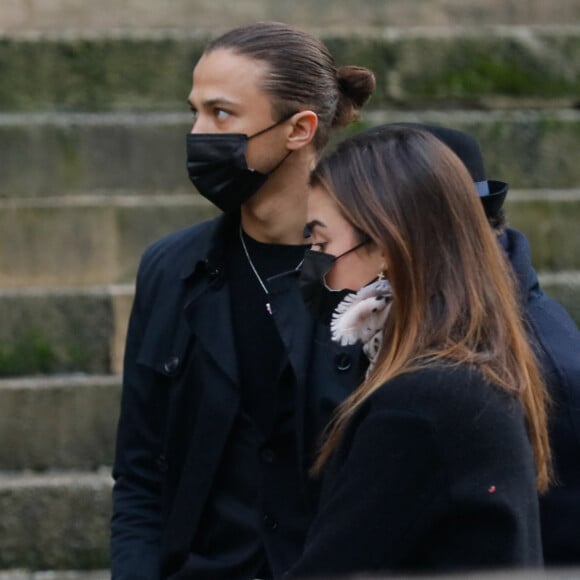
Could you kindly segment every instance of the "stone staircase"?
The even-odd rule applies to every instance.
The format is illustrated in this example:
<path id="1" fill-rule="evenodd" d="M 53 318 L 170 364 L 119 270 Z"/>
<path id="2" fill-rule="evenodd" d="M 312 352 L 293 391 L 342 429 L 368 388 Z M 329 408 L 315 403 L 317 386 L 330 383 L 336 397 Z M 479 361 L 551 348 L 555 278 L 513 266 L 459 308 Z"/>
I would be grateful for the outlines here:
<path id="1" fill-rule="evenodd" d="M 297 1 L 293 12 L 284 4 L 261 0 L 196 2 L 195 11 L 187 0 L 164 3 L 142 0 L 139 12 L 134 3 L 15 0 L 0 8 L 0 390 L 0 571 L 0 578 L 105 578 L 108 574 L 108 520 L 110 516 L 110 471 L 119 401 L 123 345 L 138 259 L 146 245 L 164 234 L 216 214 L 214 209 L 193 193 L 184 168 L 184 141 L 191 122 L 185 104 L 192 68 L 211 32 L 258 18 L 279 18 L 319 31 L 339 62 L 370 65 L 377 75 L 378 89 L 362 122 L 356 128 L 391 121 L 430 121 L 471 131 L 480 139 L 490 177 L 508 181 L 512 187 L 507 205 L 509 222 L 527 234 L 544 287 L 564 304 L 580 324 L 580 25 L 580 5 L 572 0 L 547 3 L 444 0 L 421 2 L 360 0 L 354 12 L 350 2 Z"/>

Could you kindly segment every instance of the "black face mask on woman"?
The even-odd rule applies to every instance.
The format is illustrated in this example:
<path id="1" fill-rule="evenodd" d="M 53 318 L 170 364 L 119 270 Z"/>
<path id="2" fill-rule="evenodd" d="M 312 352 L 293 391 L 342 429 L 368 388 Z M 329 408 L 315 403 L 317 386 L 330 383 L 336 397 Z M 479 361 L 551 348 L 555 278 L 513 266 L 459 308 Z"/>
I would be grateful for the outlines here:
<path id="1" fill-rule="evenodd" d="M 189 177 L 200 194 L 224 212 L 228 213 L 239 209 L 242 204 L 251 196 L 260 189 L 267 179 L 282 163 L 291 152 L 290 152 L 267 174 L 248 168 L 246 158 L 247 144 L 249 140 L 262 134 L 287 121 L 295 113 L 291 114 L 251 136 L 235 133 L 187 134 L 187 168 Z"/>
<path id="2" fill-rule="evenodd" d="M 346 296 L 356 292 L 350 289 L 333 290 L 326 285 L 326 276 L 337 260 L 366 244 L 369 240 L 367 239 L 354 247 L 337 256 L 318 251 L 306 250 L 300 274 L 300 286 L 304 303 L 311 314 L 316 320 L 325 325 L 330 325 L 334 311 Z"/>

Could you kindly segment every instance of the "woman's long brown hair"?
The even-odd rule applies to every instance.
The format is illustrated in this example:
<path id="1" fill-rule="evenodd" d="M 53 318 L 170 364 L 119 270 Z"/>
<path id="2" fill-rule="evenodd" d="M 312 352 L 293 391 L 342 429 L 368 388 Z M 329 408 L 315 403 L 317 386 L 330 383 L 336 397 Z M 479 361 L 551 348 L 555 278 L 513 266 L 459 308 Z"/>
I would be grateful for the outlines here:
<path id="1" fill-rule="evenodd" d="M 343 142 L 331 156 L 322 160 L 312 174 L 311 183 L 326 188 L 354 227 L 369 235 L 385 253 L 393 297 L 393 304 L 384 332 L 383 347 L 372 373 L 341 406 L 330 425 L 312 471 L 318 473 L 336 447 L 349 420 L 355 411 L 370 395 L 395 376 L 438 361 L 454 364 L 468 364 L 477 367 L 490 382 L 518 397 L 522 403 L 537 470 L 537 488 L 546 491 L 551 475 L 551 460 L 546 421 L 547 396 L 539 369 L 525 332 L 512 271 L 488 223 L 468 172 L 462 163 L 450 149 L 430 134 L 412 127 L 390 126 L 378 132 L 358 135 Z"/>

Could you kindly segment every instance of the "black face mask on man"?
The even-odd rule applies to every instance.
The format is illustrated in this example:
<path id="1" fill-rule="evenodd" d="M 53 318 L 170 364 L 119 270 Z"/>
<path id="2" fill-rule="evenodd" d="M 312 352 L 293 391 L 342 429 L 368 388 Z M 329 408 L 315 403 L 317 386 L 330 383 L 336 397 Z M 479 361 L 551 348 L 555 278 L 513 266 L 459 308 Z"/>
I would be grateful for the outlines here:
<path id="1" fill-rule="evenodd" d="M 324 325 L 330 325 L 333 314 L 337 307 L 347 295 L 357 293 L 353 290 L 349 289 L 333 290 L 326 285 L 326 276 L 337 260 L 368 243 L 368 238 L 354 247 L 337 256 L 318 251 L 306 250 L 300 273 L 300 286 L 303 300 L 307 308 L 315 319 Z"/>
<path id="2" fill-rule="evenodd" d="M 239 209 L 246 200 L 261 188 L 268 178 L 283 162 L 289 156 L 290 152 L 267 174 L 248 168 L 246 158 L 247 144 L 249 140 L 262 134 L 287 121 L 295 113 L 284 117 L 275 123 L 252 135 L 233 133 L 187 134 L 187 168 L 189 177 L 200 194 L 224 212 L 228 213 Z"/>

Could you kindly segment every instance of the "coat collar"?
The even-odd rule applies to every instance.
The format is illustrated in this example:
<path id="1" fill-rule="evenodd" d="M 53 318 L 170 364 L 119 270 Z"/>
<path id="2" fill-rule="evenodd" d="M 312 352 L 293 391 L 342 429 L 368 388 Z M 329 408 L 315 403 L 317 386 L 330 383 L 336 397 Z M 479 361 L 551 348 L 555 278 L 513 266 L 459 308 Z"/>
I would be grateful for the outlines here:
<path id="1" fill-rule="evenodd" d="M 184 308 L 189 325 L 194 334 L 203 341 L 205 348 L 219 360 L 221 367 L 233 381 L 237 381 L 237 371 L 234 357 L 235 349 L 232 333 L 216 332 L 216 328 L 231 328 L 230 291 L 226 283 L 225 254 L 229 241 L 237 234 L 240 222 L 240 213 L 223 215 L 204 224 L 204 235 L 198 236 L 195 246 L 184 259 L 180 277 L 187 286 Z M 306 382 L 308 354 L 314 323 L 306 312 L 297 282 L 299 268 L 275 275 L 267 280 L 274 309 L 274 319 L 299 385 L 303 386 Z M 224 353 L 232 353 L 232 357 L 224 356 Z M 203 301 L 198 299 L 203 295 Z"/>
<path id="2" fill-rule="evenodd" d="M 240 214 L 238 212 L 231 214 L 224 214 L 214 219 L 203 223 L 204 231 L 205 235 L 199 236 L 195 246 L 189 254 L 185 256 L 183 265 L 179 277 L 183 280 L 190 278 L 198 272 L 206 273 L 210 275 L 220 266 L 223 260 L 227 241 L 232 234 L 236 231 L 240 223 Z"/>
<path id="3" fill-rule="evenodd" d="M 517 230 L 508 227 L 499 239 L 501 245 L 507 254 L 510 263 L 518 281 L 519 291 L 524 301 L 541 292 L 537 274 L 534 269 L 531 262 L 531 255 L 529 243 L 525 236 Z"/>
<path id="4" fill-rule="evenodd" d="M 306 312 L 297 280 L 300 271 L 296 269 L 272 277 L 267 280 L 273 309 L 273 316 L 281 338 L 284 344 L 298 384 L 303 386 L 306 382 L 307 368 L 309 359 L 310 347 L 315 324 L 313 319 Z"/>
<path id="5" fill-rule="evenodd" d="M 192 332 L 203 348 L 213 360 L 216 368 L 225 373 L 232 383 L 237 383 L 239 379 L 238 373 L 237 354 L 232 327 L 229 287 L 222 282 L 224 275 L 221 270 L 212 282 L 212 273 L 208 277 L 194 286 L 190 292 L 184 311 L 185 317 Z M 203 299 L 198 299 L 203 295 Z"/>

